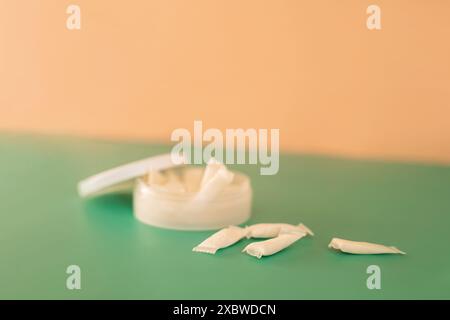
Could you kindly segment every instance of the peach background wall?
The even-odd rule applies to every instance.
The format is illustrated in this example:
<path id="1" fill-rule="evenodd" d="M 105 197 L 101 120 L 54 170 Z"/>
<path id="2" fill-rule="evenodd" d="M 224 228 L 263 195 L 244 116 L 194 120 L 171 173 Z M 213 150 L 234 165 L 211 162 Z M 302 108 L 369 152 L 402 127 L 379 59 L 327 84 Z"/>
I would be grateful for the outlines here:
<path id="1" fill-rule="evenodd" d="M 195 119 L 203 120 L 206 127 L 231 128 L 280 128 L 281 148 L 288 150 L 356 156 L 450 162 L 450 1 L 442 0 L 351 1 L 249 0 L 134 0 L 130 1 L 90 0 L 65 1 L 43 0 L 0 0 L 0 131 L 26 131 L 126 139 L 147 139 L 168 141 L 172 130 L 179 127 L 191 128 Z M 366 27 L 366 7 L 373 2 L 382 8 L 382 31 L 369 31 Z M 82 28 L 78 31 L 66 30 L 66 6 L 77 3 L 82 9 Z"/>

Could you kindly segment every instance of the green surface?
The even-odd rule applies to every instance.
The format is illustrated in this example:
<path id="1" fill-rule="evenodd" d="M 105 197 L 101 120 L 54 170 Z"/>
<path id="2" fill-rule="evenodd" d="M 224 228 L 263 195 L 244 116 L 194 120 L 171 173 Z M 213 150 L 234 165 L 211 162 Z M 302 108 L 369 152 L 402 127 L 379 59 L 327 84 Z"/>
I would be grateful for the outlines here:
<path id="1" fill-rule="evenodd" d="M 1 134 L 0 139 L 0 258 L 0 298 L 38 298 L 211 299 L 241 299 L 370 298 L 450 298 L 450 167 L 348 160 L 320 157 L 285 155 L 281 157 L 279 174 L 274 176 L 259 176 L 257 166 L 243 166 L 238 169 L 251 175 L 254 192 L 253 216 L 250 223 L 265 222 L 305 223 L 316 232 L 316 237 L 303 239 L 279 254 L 259 260 L 240 252 L 250 240 L 245 240 L 213 256 L 191 252 L 192 248 L 212 232 L 184 232 L 163 230 L 141 224 L 133 218 L 131 196 L 110 195 L 86 201 L 77 196 L 76 185 L 79 180 L 110 167 L 170 150 L 169 147 L 135 143 L 115 143 L 69 138 Z M 389 255 L 361 256 L 338 253 L 326 247 L 332 236 L 394 245 L 407 252 L 406 256 Z M 82 272 L 82 290 L 66 290 L 66 267 L 71 264 L 80 265 Z M 379 265 L 382 273 L 381 290 L 368 290 L 366 286 L 366 268 L 371 264 Z"/>

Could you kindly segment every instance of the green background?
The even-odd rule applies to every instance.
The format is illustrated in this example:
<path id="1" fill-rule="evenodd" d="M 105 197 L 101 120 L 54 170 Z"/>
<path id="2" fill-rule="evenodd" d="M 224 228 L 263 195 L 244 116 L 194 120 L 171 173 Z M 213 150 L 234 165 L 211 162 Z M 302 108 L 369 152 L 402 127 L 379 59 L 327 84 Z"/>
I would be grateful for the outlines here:
<path id="1" fill-rule="evenodd" d="M 132 200 L 130 195 L 110 195 L 88 200 L 79 198 L 76 191 L 77 182 L 88 176 L 117 165 L 169 151 L 171 147 L 137 143 L 120 143 L 73 138 L 6 134 L 0 134 L 0 260 L 0 299 L 56 298 L 69 299 L 111 298 L 132 299 L 273 299 L 346 298 L 369 299 L 450 298 L 450 167 L 394 163 L 284 154 L 280 159 L 280 172 L 273 176 L 260 176 L 258 166 L 241 166 L 237 168 L 251 176 L 254 191 L 253 214 L 250 223 L 268 222 L 305 223 L 316 233 L 315 237 L 303 239 L 279 254 L 259 260 L 240 252 L 251 240 L 245 240 L 213 256 L 191 252 L 192 248 L 209 236 L 212 232 L 185 232 L 164 230 L 141 224 L 132 216 Z M 326 247 L 333 236 L 349 239 L 394 245 L 407 252 L 406 256 L 392 255 L 361 256 L 338 253 Z M 72 264 L 81 266 L 81 290 L 66 290 L 66 267 Z M 381 290 L 368 290 L 366 286 L 366 267 L 374 264 L 381 267 Z"/>

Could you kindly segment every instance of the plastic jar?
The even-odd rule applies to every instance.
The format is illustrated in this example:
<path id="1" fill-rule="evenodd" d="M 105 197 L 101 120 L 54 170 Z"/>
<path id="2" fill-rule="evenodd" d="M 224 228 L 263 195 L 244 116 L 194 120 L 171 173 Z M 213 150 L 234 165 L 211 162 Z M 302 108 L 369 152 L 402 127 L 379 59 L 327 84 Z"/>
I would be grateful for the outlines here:
<path id="1" fill-rule="evenodd" d="M 134 189 L 133 200 L 134 214 L 137 219 L 143 223 L 158 227 L 171 229 L 184 230 L 209 230 L 218 229 L 232 225 L 237 225 L 242 223 L 249 219 L 251 214 L 252 190 L 249 178 L 245 174 L 234 172 L 234 177 L 233 182 L 220 194 L 212 200 L 195 201 L 195 197 L 196 193 L 189 192 L 181 193 L 176 193 L 153 186 L 149 185 L 141 178 L 137 179 Z"/>

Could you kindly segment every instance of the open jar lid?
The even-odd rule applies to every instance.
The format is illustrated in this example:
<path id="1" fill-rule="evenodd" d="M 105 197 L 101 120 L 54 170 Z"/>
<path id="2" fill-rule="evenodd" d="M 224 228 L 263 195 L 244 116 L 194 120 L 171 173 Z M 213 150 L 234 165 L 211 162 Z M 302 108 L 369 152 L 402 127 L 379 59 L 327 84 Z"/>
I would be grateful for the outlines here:
<path id="1" fill-rule="evenodd" d="M 185 158 L 181 155 L 163 154 L 133 162 L 114 168 L 102 172 L 87 178 L 78 183 L 78 192 L 81 197 L 85 197 L 103 194 L 109 192 L 121 190 L 125 188 L 130 189 L 134 183 L 134 179 L 144 175 L 148 172 L 150 168 L 154 170 L 165 170 L 186 163 Z"/>

